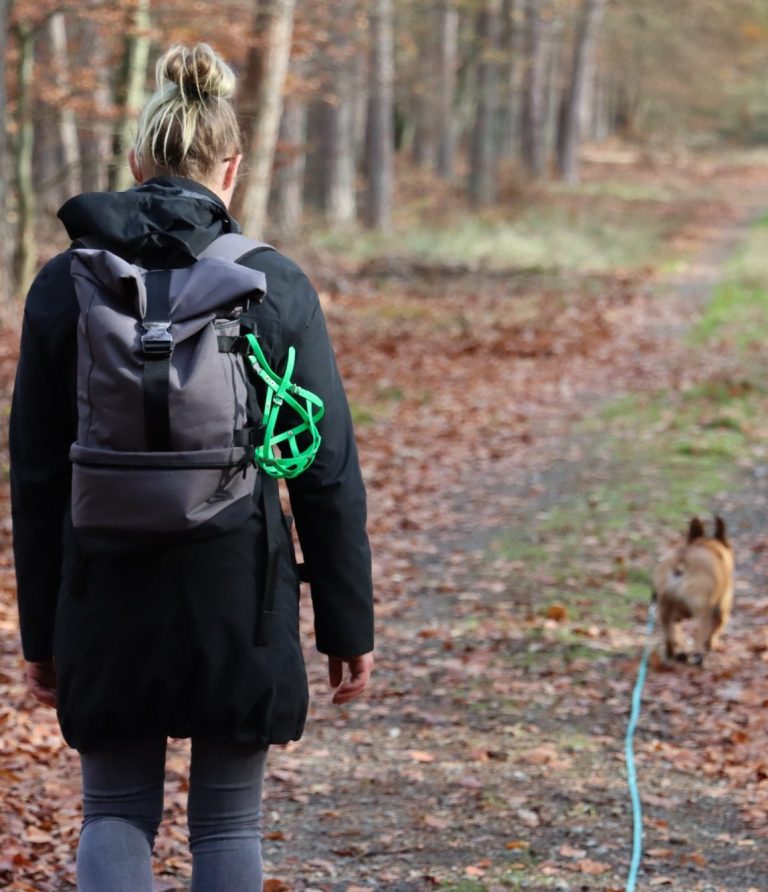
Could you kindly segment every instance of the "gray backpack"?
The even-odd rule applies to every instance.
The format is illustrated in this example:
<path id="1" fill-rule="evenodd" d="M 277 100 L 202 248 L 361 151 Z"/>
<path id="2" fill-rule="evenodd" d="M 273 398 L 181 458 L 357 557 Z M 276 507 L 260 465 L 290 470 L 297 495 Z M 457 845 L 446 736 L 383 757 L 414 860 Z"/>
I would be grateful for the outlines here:
<path id="1" fill-rule="evenodd" d="M 236 347 L 240 334 L 240 315 L 249 304 L 262 301 L 266 288 L 265 275 L 235 262 L 245 254 L 268 246 L 237 235 L 223 235 L 188 267 L 148 271 L 86 241 L 72 251 L 71 267 L 79 309 L 77 369 L 78 434 L 69 454 L 72 461 L 72 522 L 82 551 L 140 551 L 236 529 L 252 516 L 256 468 L 253 461 L 254 425 L 260 420 L 242 354 Z"/>

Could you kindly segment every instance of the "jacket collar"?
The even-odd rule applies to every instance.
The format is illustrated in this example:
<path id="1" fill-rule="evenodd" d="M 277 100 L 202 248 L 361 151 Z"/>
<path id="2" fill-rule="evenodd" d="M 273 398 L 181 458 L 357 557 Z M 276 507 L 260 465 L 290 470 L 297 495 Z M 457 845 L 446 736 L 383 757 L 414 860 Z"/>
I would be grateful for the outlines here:
<path id="1" fill-rule="evenodd" d="M 197 256 L 215 238 L 227 232 L 240 232 L 240 227 L 229 214 L 221 199 L 203 185 L 186 177 L 154 177 L 141 185 L 122 192 L 86 193 L 71 199 L 63 205 L 58 214 L 72 240 L 86 237 L 97 240 L 106 248 L 128 259 L 150 235 L 166 235 L 183 242 L 191 254 Z"/>

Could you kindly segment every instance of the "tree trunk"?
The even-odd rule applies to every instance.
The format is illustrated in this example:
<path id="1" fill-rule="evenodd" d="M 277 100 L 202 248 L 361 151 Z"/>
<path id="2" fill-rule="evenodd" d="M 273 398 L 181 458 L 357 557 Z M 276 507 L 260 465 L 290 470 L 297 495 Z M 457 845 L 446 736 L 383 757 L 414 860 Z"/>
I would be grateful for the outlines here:
<path id="1" fill-rule="evenodd" d="M 492 203 L 496 196 L 496 134 L 495 130 L 496 116 L 498 66 L 496 60 L 497 45 L 496 41 L 499 23 L 499 7 L 496 0 L 486 0 L 485 6 L 477 15 L 476 37 L 479 48 L 479 59 L 477 67 L 477 94 L 476 113 L 471 137 L 469 195 L 474 204 L 484 205 Z"/>
<path id="2" fill-rule="evenodd" d="M 521 120 L 524 62 L 525 36 L 525 0 L 503 0 L 501 34 L 505 60 L 500 69 L 501 88 L 500 93 L 499 158 L 517 157 L 520 151 Z"/>
<path id="3" fill-rule="evenodd" d="M 48 23 L 49 36 L 54 65 L 54 82 L 61 98 L 57 112 L 57 119 L 62 167 L 62 176 L 61 191 L 66 199 L 81 192 L 80 152 L 77 125 L 74 112 L 67 106 L 65 97 L 69 97 L 70 89 L 69 56 L 67 42 L 67 31 L 64 13 L 58 12 L 51 17 Z"/>
<path id="4" fill-rule="evenodd" d="M 127 161 L 128 151 L 131 145 L 135 122 L 144 100 L 146 85 L 146 78 L 150 49 L 150 0 L 135 0 L 135 5 L 131 13 L 129 28 L 130 32 L 125 43 L 123 65 L 118 93 L 118 102 L 120 109 L 120 117 L 115 135 L 113 155 L 113 166 L 110 172 L 110 190 L 123 190 L 132 186 L 133 180 Z"/>
<path id="5" fill-rule="evenodd" d="M 330 141 L 329 134 L 328 105 L 323 99 L 315 98 L 309 101 L 307 108 L 306 136 L 307 150 L 305 166 L 303 196 L 306 203 L 314 209 L 323 212 L 325 208 L 327 180 L 326 171 L 328 148 Z"/>
<path id="6" fill-rule="evenodd" d="M 325 192 L 325 213 L 329 222 L 336 225 L 353 224 L 357 214 L 356 185 L 356 161 L 354 127 L 354 103 L 356 60 L 356 36 L 353 32 L 355 25 L 356 0 L 339 0 L 336 10 L 339 20 L 332 52 L 331 69 L 333 101 L 328 104 L 327 115 L 327 180 Z"/>
<path id="7" fill-rule="evenodd" d="M 369 89 L 366 140 L 366 163 L 367 183 L 365 220 L 368 227 L 385 229 L 390 226 L 392 205 L 394 165 L 394 62 L 393 39 L 393 13 L 392 0 L 372 0 L 369 21 L 371 49 L 369 76 Z"/>
<path id="8" fill-rule="evenodd" d="M 353 127 L 353 108 L 351 95 L 347 94 L 339 98 L 338 103 L 331 108 L 330 133 L 330 152 L 328 160 L 328 179 L 326 197 L 326 217 L 331 224 L 342 225 L 353 223 L 357 214 L 355 153 Z"/>
<path id="9" fill-rule="evenodd" d="M 413 86 L 411 92 L 413 107 L 409 115 L 413 124 L 412 156 L 415 165 L 435 169 L 437 158 L 437 124 L 438 120 L 436 104 L 439 94 L 440 60 L 439 32 L 441 8 L 431 2 L 423 11 L 418 20 L 419 26 L 410 37 L 417 43 L 416 82 Z"/>
<path id="10" fill-rule="evenodd" d="M 16 134 L 14 149 L 14 177 L 16 190 L 17 230 L 13 266 L 13 289 L 16 294 L 26 294 L 34 276 L 37 256 L 35 229 L 36 194 L 32 171 L 33 166 L 34 132 L 31 107 L 34 65 L 34 51 L 35 31 L 31 28 L 18 24 L 13 28 L 18 41 L 18 48 Z"/>
<path id="11" fill-rule="evenodd" d="M 562 176 L 568 183 L 575 184 L 579 181 L 578 154 L 581 137 L 581 127 L 586 90 L 588 86 L 587 77 L 591 66 L 597 40 L 599 25 L 605 9 L 606 0 L 584 0 L 581 19 L 577 32 L 572 71 L 569 88 L 566 95 L 564 112 L 562 120 L 562 133 L 559 143 L 558 167 Z"/>
<path id="12" fill-rule="evenodd" d="M 564 48 L 564 24 L 560 19 L 554 18 L 548 30 L 546 48 L 546 79 L 545 128 L 544 144 L 547 161 L 554 152 L 555 158 L 559 150 L 558 141 L 561 130 L 561 117 L 564 112 L 563 91 L 567 77 L 565 73 L 566 63 Z"/>
<path id="13" fill-rule="evenodd" d="M 524 76 L 522 120 L 523 124 L 522 141 L 522 151 L 523 159 L 530 171 L 537 177 L 545 172 L 547 157 L 546 135 L 547 113 L 547 46 L 553 13 L 546 0 L 527 0 L 526 15 L 525 66 Z"/>
<path id="14" fill-rule="evenodd" d="M 287 73 L 292 40 L 295 5 L 295 0 L 259 0 L 255 10 L 253 35 L 256 42 L 249 54 L 242 90 L 243 100 L 241 108 L 246 121 L 250 121 L 245 158 L 246 174 L 242 181 L 233 206 L 234 214 L 241 220 L 244 230 L 253 237 L 260 237 L 265 227 L 275 151 L 278 136 L 283 103 L 282 95 Z"/>
<path id="15" fill-rule="evenodd" d="M 8 171 L 7 106 L 7 99 L 5 77 L 0 77 L 0 302 L 5 303 L 11 298 L 11 271 L 10 267 L 11 249 L 10 227 L 8 225 Z M 0 0 L 0 58 L 3 62 L 3 72 L 6 68 L 9 7 L 9 0 Z"/>
<path id="16" fill-rule="evenodd" d="M 591 107 L 590 139 L 597 143 L 603 142 L 611 136 L 611 114 L 609 106 L 609 92 L 606 82 L 606 75 L 595 65 L 595 75 L 593 88 L 594 94 Z"/>
<path id="17" fill-rule="evenodd" d="M 109 68 L 102 29 L 89 17 L 79 17 L 76 22 L 81 47 L 80 64 L 93 72 L 92 95 L 92 108 L 82 121 L 79 134 L 80 142 L 82 189 L 87 192 L 103 191 L 108 186 L 108 168 L 111 158 L 111 126 L 109 119 L 111 100 L 108 76 Z"/>
<path id="18" fill-rule="evenodd" d="M 437 95 L 437 125 L 438 137 L 436 167 L 436 173 L 445 180 L 452 179 L 454 171 L 456 131 L 455 113 L 454 109 L 457 75 L 458 49 L 458 27 L 459 19 L 454 0 L 442 0 L 439 10 L 439 73 Z"/>
<path id="19" fill-rule="evenodd" d="M 273 196 L 274 219 L 276 227 L 282 234 L 293 235 L 300 226 L 303 213 L 303 191 L 306 162 L 307 108 L 305 101 L 295 97 L 289 97 L 284 105 L 279 135 L 279 143 L 286 145 L 290 155 L 274 173 Z"/>

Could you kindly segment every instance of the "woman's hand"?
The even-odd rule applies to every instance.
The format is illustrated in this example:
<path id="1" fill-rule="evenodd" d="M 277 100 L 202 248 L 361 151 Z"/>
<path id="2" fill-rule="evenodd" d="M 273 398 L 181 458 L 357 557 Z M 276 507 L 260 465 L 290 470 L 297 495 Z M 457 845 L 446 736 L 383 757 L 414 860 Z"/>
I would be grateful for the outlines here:
<path id="1" fill-rule="evenodd" d="M 329 681 L 330 686 L 336 689 L 333 695 L 332 702 L 339 705 L 349 702 L 362 694 L 369 682 L 373 668 L 374 662 L 373 652 L 370 652 L 361 656 L 346 658 L 328 656 Z M 349 667 L 350 677 L 348 681 L 343 682 L 344 668 L 345 663 Z"/>
<path id="2" fill-rule="evenodd" d="M 56 707 L 56 676 L 53 659 L 44 661 L 38 662 L 26 661 L 26 678 L 28 689 L 37 700 L 45 706 Z"/>

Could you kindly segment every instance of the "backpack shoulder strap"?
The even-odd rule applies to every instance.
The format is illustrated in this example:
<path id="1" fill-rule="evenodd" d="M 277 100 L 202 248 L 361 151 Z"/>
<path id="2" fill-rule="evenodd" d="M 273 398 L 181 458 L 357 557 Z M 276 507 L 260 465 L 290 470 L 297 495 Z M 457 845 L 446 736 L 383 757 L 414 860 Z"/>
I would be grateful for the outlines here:
<path id="1" fill-rule="evenodd" d="M 255 240 L 238 233 L 227 233 L 216 238 L 198 255 L 198 259 L 213 258 L 219 258 L 239 262 L 252 253 L 263 250 L 275 250 L 273 246 L 265 242 Z"/>

